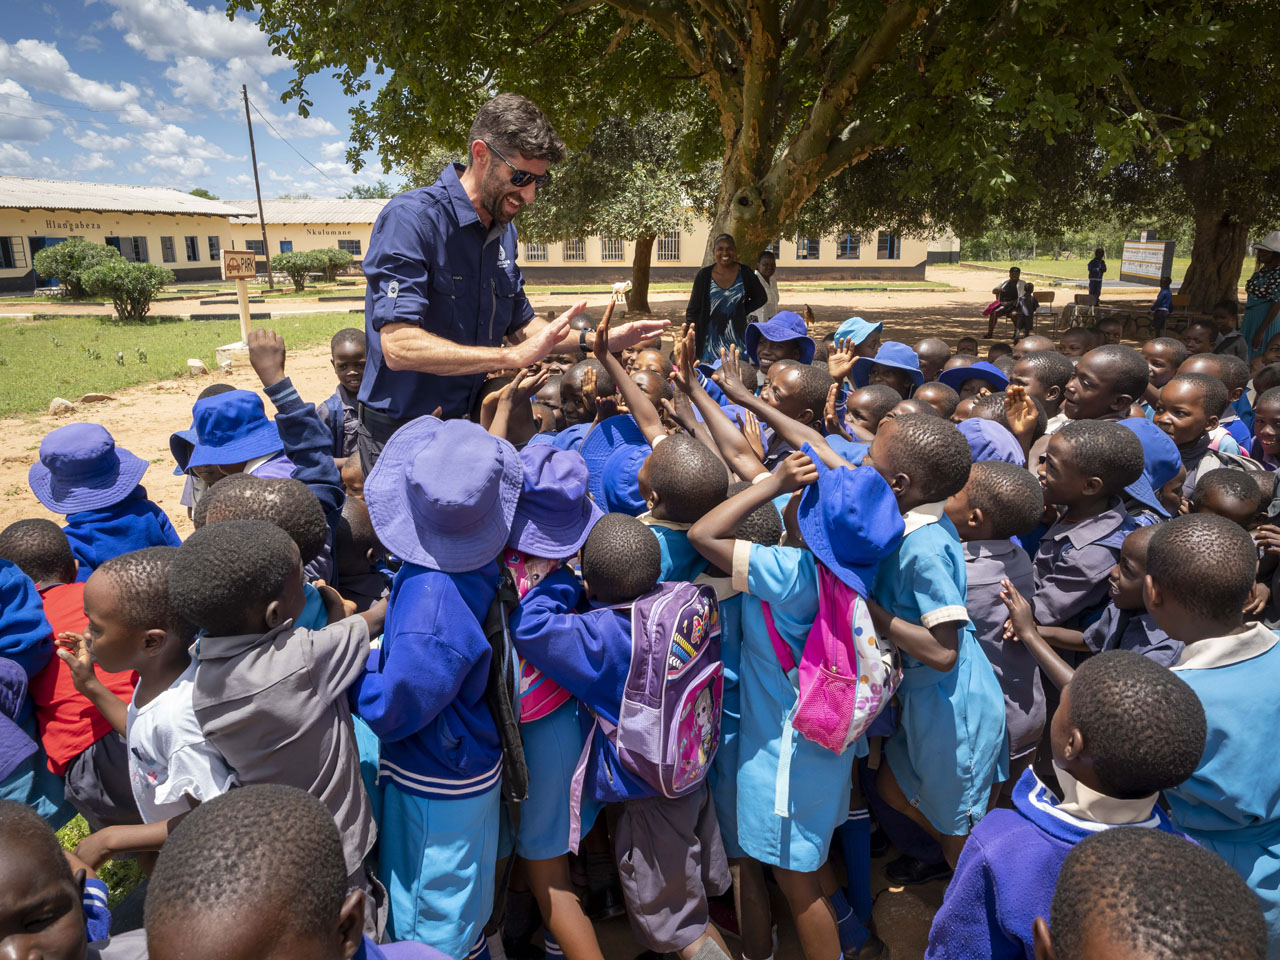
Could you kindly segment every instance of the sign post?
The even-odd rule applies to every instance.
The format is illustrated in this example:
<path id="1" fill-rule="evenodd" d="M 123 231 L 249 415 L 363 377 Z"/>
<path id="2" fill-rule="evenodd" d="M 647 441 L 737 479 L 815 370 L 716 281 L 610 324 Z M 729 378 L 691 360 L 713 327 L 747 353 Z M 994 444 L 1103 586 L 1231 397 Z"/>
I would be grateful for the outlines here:
<path id="1" fill-rule="evenodd" d="M 225 345 L 216 349 L 216 357 L 220 366 L 234 366 L 247 360 L 247 340 L 251 319 L 247 280 L 256 276 L 256 254 L 251 251 L 224 250 L 222 252 L 222 264 L 223 278 L 235 281 L 239 309 L 240 331 L 240 339 L 238 343 Z"/>

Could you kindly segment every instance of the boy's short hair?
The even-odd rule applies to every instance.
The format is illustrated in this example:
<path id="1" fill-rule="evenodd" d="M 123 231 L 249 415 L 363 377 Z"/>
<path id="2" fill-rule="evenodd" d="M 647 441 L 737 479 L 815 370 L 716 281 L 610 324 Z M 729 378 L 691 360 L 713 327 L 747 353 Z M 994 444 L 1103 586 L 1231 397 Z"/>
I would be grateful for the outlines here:
<path id="1" fill-rule="evenodd" d="M 179 548 L 167 546 L 156 546 L 121 555 L 106 561 L 95 570 L 95 574 L 110 579 L 119 604 L 120 616 L 127 626 L 135 630 L 162 628 L 181 638 L 189 638 L 195 635 L 195 629 L 176 613 L 170 594 L 170 574 Z"/>
<path id="2" fill-rule="evenodd" d="M 1051 935 L 1058 960 L 1087 960 L 1089 933 L 1103 926 L 1110 942 L 1130 955 L 1152 960 L 1261 960 L 1266 956 L 1267 930 L 1258 899 L 1236 872 L 1218 856 L 1186 838 L 1146 827 L 1120 826 L 1095 833 L 1074 846 L 1062 863 L 1050 912 Z"/>
<path id="3" fill-rule="evenodd" d="M 1215 313 L 1219 309 L 1229 312 L 1233 318 L 1238 316 L 1238 302 L 1233 298 L 1225 298 L 1216 303 L 1213 309 Z"/>
<path id="4" fill-rule="evenodd" d="M 331 352 L 335 351 L 341 346 L 350 344 L 357 347 L 362 351 L 366 349 L 366 334 L 363 329 L 355 328 L 343 328 L 333 335 L 331 339 Z"/>
<path id="5" fill-rule="evenodd" d="M 1252 503 L 1254 512 L 1262 506 L 1262 492 L 1255 479 L 1256 474 L 1236 469 L 1217 469 L 1199 476 L 1190 499 L 1191 503 L 1198 508 L 1209 494 L 1215 492 L 1222 496 L 1238 501 L 1243 504 Z"/>
<path id="6" fill-rule="evenodd" d="M 959 395 L 954 389 L 938 381 L 928 381 L 916 390 L 912 396 L 918 399 L 921 392 L 927 391 L 938 395 L 944 406 L 944 411 L 938 411 L 942 416 L 949 417 L 954 411 L 959 402 Z"/>
<path id="7" fill-rule="evenodd" d="M 1004 342 L 995 342 L 988 349 L 988 356 L 993 359 L 997 356 L 1011 356 L 1013 352 L 1012 345 Z M 1027 288 L 1030 289 L 1030 284 Z"/>
<path id="8" fill-rule="evenodd" d="M 1142 446 L 1135 433 L 1115 422 L 1091 420 L 1074 420 L 1069 422 L 1056 434 L 1069 444 L 1078 470 L 1100 478 L 1106 495 L 1117 496 L 1142 475 L 1145 463 Z"/>
<path id="9" fill-rule="evenodd" d="M 1246 387 L 1250 378 L 1249 367 L 1247 363 L 1239 357 L 1232 354 L 1210 354 L 1201 354 L 1201 357 L 1216 362 L 1218 369 L 1218 377 L 1230 392 Z"/>
<path id="10" fill-rule="evenodd" d="M 322 553 L 329 538 L 329 527 L 322 507 L 316 497 L 304 483 L 292 478 L 268 478 L 248 477 L 241 481 L 230 483 L 220 480 L 202 497 L 203 517 L 205 525 L 235 520 L 265 520 L 274 524 L 287 533 L 297 545 L 304 564 L 310 563 Z"/>
<path id="11" fill-rule="evenodd" d="M 728 473 L 722 461 L 697 439 L 688 436 L 674 435 L 662 440 L 648 457 L 650 486 L 660 499 L 670 519 L 683 523 L 694 523 L 707 512 L 724 501 L 728 484 Z"/>
<path id="12" fill-rule="evenodd" d="M 595 524 L 582 549 L 582 573 L 595 595 L 610 602 L 627 602 L 638 598 L 656 588 L 661 572 L 661 551 L 657 538 L 649 528 L 639 520 L 624 514 L 609 513 Z"/>
<path id="13" fill-rule="evenodd" d="M 803 406 L 813 411 L 815 422 L 821 422 L 828 394 L 834 381 L 826 367 L 796 363 L 800 373 L 798 381 L 797 395 Z"/>
<path id="14" fill-rule="evenodd" d="M 594 369 L 596 377 L 596 394 L 600 396 L 611 395 L 617 392 L 617 383 L 601 362 L 592 357 L 578 362 L 566 370 L 562 376 L 562 388 L 565 381 L 572 381 L 574 386 L 580 390 L 584 373 L 589 368 Z"/>
<path id="15" fill-rule="evenodd" d="M 829 360 L 829 350 L 826 340 L 815 341 L 814 353 L 811 364 L 827 364 Z"/>
<path id="16" fill-rule="evenodd" d="M 1175 375 L 1165 386 L 1184 383 L 1194 384 L 1200 391 L 1203 398 L 1203 407 L 1207 415 L 1216 417 L 1220 416 L 1228 404 L 1229 396 L 1227 388 L 1220 379 L 1203 374 L 1188 373 Z"/>
<path id="17" fill-rule="evenodd" d="M 1074 366 L 1069 358 L 1055 350 L 1040 350 L 1026 354 L 1021 361 L 1030 365 L 1034 378 L 1047 388 L 1057 386 L 1062 392 L 1074 373 Z"/>
<path id="18" fill-rule="evenodd" d="M 335 542 L 335 556 L 358 556 L 364 559 L 371 549 L 375 556 L 386 555 L 386 549 L 381 543 L 374 529 L 367 506 L 364 502 L 356 497 L 345 500 L 337 526 Z"/>
<path id="19" fill-rule="evenodd" d="M 204 388 L 197 397 L 197 401 L 206 399 L 210 397 L 233 391 L 236 388 L 230 384 L 224 382 L 222 383 L 214 383 Z"/>
<path id="20" fill-rule="evenodd" d="M 781 516 L 771 501 L 758 507 L 744 518 L 734 533 L 735 539 L 767 546 L 776 546 L 780 542 L 783 531 Z M 729 486 L 726 497 L 731 498 L 753 486 L 746 482 L 735 482 Z"/>
<path id="21" fill-rule="evenodd" d="M 1170 337 L 1156 337 L 1146 343 L 1155 345 L 1171 352 L 1172 358 L 1172 365 L 1175 371 L 1191 354 L 1183 341 Z"/>
<path id="22" fill-rule="evenodd" d="M 349 888 L 341 838 L 331 813 L 323 803 L 298 788 L 270 783 L 240 787 L 194 808 L 166 840 L 151 877 L 145 909 L 145 926 L 150 934 L 169 924 L 186 925 L 197 915 L 231 917 L 269 914 L 277 924 L 304 937 L 321 937 L 336 926 Z"/>
<path id="23" fill-rule="evenodd" d="M 1023 467 L 1000 461 L 973 462 L 965 488 L 970 506 L 980 510 L 991 525 L 993 539 L 1005 539 L 1030 533 L 1039 523 L 1044 509 L 1043 490 L 1037 478 Z"/>
<path id="24" fill-rule="evenodd" d="M 261 520 L 233 520 L 208 525 L 194 532 L 180 547 L 170 569 L 169 590 L 175 613 L 212 636 L 232 636 L 244 633 L 249 609 L 275 601 L 282 593 L 295 561 L 297 548 L 287 533 L 274 524 Z"/>
<path id="25" fill-rule="evenodd" d="M 1065 329 L 1059 336 L 1059 341 L 1069 336 L 1082 336 L 1087 338 L 1091 341 L 1096 340 L 1096 335 L 1092 328 L 1076 325 Z"/>
<path id="26" fill-rule="evenodd" d="M 1194 774 L 1205 747 L 1207 731 L 1204 709 L 1194 691 L 1166 667 L 1132 650 L 1109 650 L 1088 659 L 1077 668 L 1070 682 L 1069 724 L 1080 731 L 1101 787 L 1107 795 L 1130 800 L 1174 787 Z"/>
<path id="27" fill-rule="evenodd" d="M 1258 566 L 1256 545 L 1247 532 L 1231 520 L 1214 515 L 1197 513 L 1178 517 L 1159 525 L 1148 546 L 1147 573 L 1161 590 L 1198 615 L 1217 621 L 1226 621 L 1239 616 L 1251 592 Z"/>
<path id="28" fill-rule="evenodd" d="M 910 414 L 891 420 L 895 428 L 889 454 L 895 468 L 906 474 L 919 489 L 926 502 L 944 500 L 963 488 L 968 478 L 972 460 L 971 450 L 964 437 L 951 421 L 920 414 Z"/>
<path id="29" fill-rule="evenodd" d="M 1278 478 L 1276 473 L 1268 471 L 1254 472 L 1249 474 L 1260 490 L 1263 508 L 1275 498 Z M 1209 475 L 1220 471 L 1211 471 Z M 1280 393 L 1276 399 L 1280 401 Z"/>
<path id="30" fill-rule="evenodd" d="M 1114 389 L 1117 394 L 1130 396 L 1137 400 L 1142 398 L 1149 383 L 1149 368 L 1145 359 L 1137 349 L 1121 344 L 1104 344 L 1093 349 L 1090 353 L 1098 355 L 1108 363 L 1116 373 L 1114 380 Z"/>
<path id="31" fill-rule="evenodd" d="M 974 337 L 961 337 L 957 342 L 957 353 L 965 353 L 961 350 L 961 346 L 966 343 L 973 344 L 974 350 L 968 352 L 975 354 L 978 344 L 978 342 Z"/>
<path id="32" fill-rule="evenodd" d="M 903 398 L 895 389 L 883 384 L 870 384 L 855 391 L 848 399 L 851 403 L 855 395 L 864 394 L 869 398 L 872 404 L 872 412 L 877 421 L 882 419 Z"/>
<path id="33" fill-rule="evenodd" d="M 1215 336 L 1217 330 L 1216 325 L 1212 319 L 1206 317 L 1202 318 L 1193 318 L 1188 321 L 1185 329 L 1189 330 L 1193 327 L 1200 327 L 1212 332 Z"/>
<path id="34" fill-rule="evenodd" d="M 23 803 L 7 800 L 0 800 L 0 847 L 6 847 L 13 843 L 26 844 L 47 859 L 47 865 L 55 871 L 59 878 L 69 882 L 74 882 L 73 872 L 54 831 L 46 820 L 31 807 Z"/>
<path id="35" fill-rule="evenodd" d="M 41 518 L 16 521 L 0 531 L 0 557 L 13 563 L 34 582 L 57 581 L 69 582 L 75 579 L 76 562 L 68 540 L 62 528 L 50 520 Z"/>

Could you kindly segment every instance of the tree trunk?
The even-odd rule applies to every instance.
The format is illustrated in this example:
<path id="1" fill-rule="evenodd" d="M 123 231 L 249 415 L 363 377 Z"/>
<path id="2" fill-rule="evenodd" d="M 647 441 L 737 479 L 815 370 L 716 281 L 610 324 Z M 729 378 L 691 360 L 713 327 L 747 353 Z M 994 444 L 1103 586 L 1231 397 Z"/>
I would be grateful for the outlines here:
<path id="1" fill-rule="evenodd" d="M 1191 295 L 1190 310 L 1209 314 L 1221 300 L 1237 301 L 1242 268 L 1252 225 L 1252 218 L 1239 212 L 1221 209 L 1218 205 L 1205 203 L 1194 205 L 1194 234 L 1191 262 L 1179 292 Z"/>
<path id="2" fill-rule="evenodd" d="M 632 266 L 631 288 L 626 295 L 628 313 L 651 313 L 648 297 L 650 282 L 651 259 L 653 246 L 656 238 L 653 234 L 641 237 L 636 240 Z"/>

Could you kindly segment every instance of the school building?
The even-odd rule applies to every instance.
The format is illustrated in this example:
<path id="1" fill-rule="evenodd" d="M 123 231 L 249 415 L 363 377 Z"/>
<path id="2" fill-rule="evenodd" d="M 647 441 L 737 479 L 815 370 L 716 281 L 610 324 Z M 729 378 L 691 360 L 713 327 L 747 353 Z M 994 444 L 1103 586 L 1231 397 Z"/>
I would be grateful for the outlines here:
<path id="1" fill-rule="evenodd" d="M 379 199 L 264 199 L 263 207 L 268 249 L 264 251 L 257 200 L 226 201 L 241 212 L 230 221 L 236 249 L 253 251 L 260 256 L 335 247 L 348 251 L 357 265 L 362 259 L 375 221 L 388 201 Z M 265 273 L 265 264 L 260 261 L 259 270 Z"/>

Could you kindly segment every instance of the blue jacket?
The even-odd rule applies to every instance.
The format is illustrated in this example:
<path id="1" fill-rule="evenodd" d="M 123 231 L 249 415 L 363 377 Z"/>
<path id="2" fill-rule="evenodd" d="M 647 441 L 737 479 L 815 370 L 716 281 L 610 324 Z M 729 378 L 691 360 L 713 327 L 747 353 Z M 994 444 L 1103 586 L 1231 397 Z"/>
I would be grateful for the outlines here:
<path id="1" fill-rule="evenodd" d="M 1047 919 L 1062 862 L 1075 844 L 1109 825 L 1080 818 L 1058 808 L 1060 800 L 1027 769 L 1013 789 L 1014 810 L 993 809 L 972 830 L 930 931 L 926 960 L 972 960 L 976 958 L 1033 960 L 1032 925 L 1037 915 Z M 1166 815 L 1154 804 L 1149 818 L 1130 825 L 1177 833 Z"/>
<path id="2" fill-rule="evenodd" d="M 304 403 L 288 377 L 264 389 L 276 409 L 275 422 L 285 454 L 293 464 L 292 477 L 305 484 L 318 499 L 324 511 L 329 529 L 329 541 L 322 555 L 307 565 L 307 579 L 322 579 L 332 583 L 333 551 L 345 493 L 332 453 L 333 438 L 312 404 Z"/>
<path id="3" fill-rule="evenodd" d="M 99 565 L 119 555 L 154 546 L 181 546 L 181 540 L 164 511 L 148 499 L 145 488 L 139 485 L 123 500 L 108 507 L 68 514 L 63 528 L 79 566 L 77 581 L 84 582 Z"/>
<path id="4" fill-rule="evenodd" d="M 523 279 L 517 265 L 517 234 L 513 223 L 494 229 L 484 226 L 459 179 L 463 166 L 449 165 L 433 185 L 399 194 L 384 207 L 375 223 L 362 264 L 367 281 L 366 305 L 367 361 L 358 401 L 393 419 L 410 419 L 429 414 L 440 405 L 445 418 L 466 417 L 485 375 L 441 376 L 410 371 L 392 371 L 384 364 L 379 331 L 389 323 L 407 323 L 454 342 L 470 346 L 495 347 L 534 318 L 534 312 L 524 292 Z"/>
<path id="5" fill-rule="evenodd" d="M 29 678 L 46 666 L 53 654 L 52 630 L 45 616 L 43 603 L 33 581 L 12 562 L 0 558 L 0 656 L 18 664 Z"/>
<path id="6" fill-rule="evenodd" d="M 630 610 L 605 607 L 577 612 L 586 601 L 580 582 L 568 570 L 560 569 L 532 588 L 522 600 L 510 621 L 512 640 L 519 654 L 580 701 L 588 710 L 616 724 L 630 664 L 632 644 Z M 583 793 L 599 801 L 609 802 L 655 796 L 658 792 L 623 769 L 615 747 L 598 728 L 594 730 Z M 590 723 L 590 715 L 583 715 L 584 726 Z"/>
<path id="7" fill-rule="evenodd" d="M 1158 293 L 1153 305 L 1153 310 L 1160 310 L 1171 311 L 1173 307 L 1172 294 L 1171 289 L 1167 288 L 1162 288 Z"/>
<path id="8" fill-rule="evenodd" d="M 411 794 L 457 799 L 482 794 L 496 786 L 502 776 L 501 748 L 495 723 L 485 699 L 491 651 L 482 626 L 500 581 L 497 561 L 463 574 L 448 574 L 405 563 L 393 581 L 381 649 L 371 653 L 364 675 L 351 691 L 354 706 L 382 743 L 378 777 Z"/>

